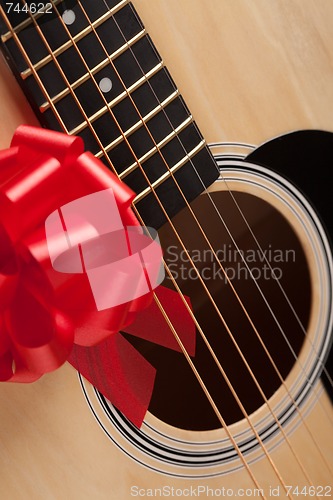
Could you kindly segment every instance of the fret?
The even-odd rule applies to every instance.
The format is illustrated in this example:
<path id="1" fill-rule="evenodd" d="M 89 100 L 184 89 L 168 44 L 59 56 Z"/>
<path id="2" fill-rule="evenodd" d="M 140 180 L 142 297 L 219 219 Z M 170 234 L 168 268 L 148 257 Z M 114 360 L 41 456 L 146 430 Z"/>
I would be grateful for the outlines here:
<path id="1" fill-rule="evenodd" d="M 112 10 L 108 12 L 92 23 L 92 27 L 96 28 L 112 18 L 112 16 L 128 2 L 128 0 L 123 0 L 115 6 Z M 75 43 L 79 41 L 93 31 L 93 29 L 91 26 L 87 26 L 85 29 L 73 36 L 73 40 Z M 69 38 L 65 43 L 56 49 L 53 53 L 54 56 L 57 57 L 68 49 L 72 46 L 72 42 Z M 48 54 L 48 55 L 39 61 L 34 65 L 34 69 L 38 70 L 44 65 L 51 61 L 52 61 L 52 55 Z M 24 79 L 31 75 L 32 73 L 31 69 L 29 68 L 24 71 L 22 71 L 21 76 Z M 124 45 L 125 49 L 127 46 L 122 38 L 121 45 Z M 110 38 L 110 26 L 109 25 L 108 34 Z"/>
<path id="2" fill-rule="evenodd" d="M 190 160 L 207 144 L 203 139 L 193 150 L 188 153 L 172 167 L 167 171 L 157 180 L 153 182 L 151 186 L 149 186 L 139 194 L 134 199 L 133 203 L 136 204 L 144 198 L 150 193 L 152 192 L 152 189 L 156 189 L 159 186 L 166 180 L 169 178 Z"/>
<path id="3" fill-rule="evenodd" d="M 158 143 L 140 159 L 140 163 L 145 161 L 149 158 L 156 152 L 161 149 L 162 155 L 168 165 L 172 165 L 173 158 L 168 158 L 166 154 L 167 148 L 171 142 L 176 142 L 172 146 L 173 149 L 176 145 L 180 147 L 182 152 L 185 152 L 181 145 L 179 139 L 183 131 L 188 129 L 193 120 L 193 116 L 188 116 L 184 122 L 174 129 L 165 137 Z"/>
<path id="4" fill-rule="evenodd" d="M 97 72 L 98 74 L 95 80 L 99 80 L 105 76 L 98 72 L 110 65 L 110 59 L 112 60 L 116 58 L 120 54 L 124 52 L 127 48 L 137 41 L 140 37 L 144 36 L 146 32 L 143 30 L 131 40 L 126 44 L 121 47 L 107 58 L 91 69 L 91 74 L 95 76 Z M 91 75 L 87 72 L 81 77 L 72 84 L 71 87 L 74 90 L 79 86 L 91 78 Z M 51 99 L 54 104 L 65 96 L 70 93 L 70 89 L 66 88 L 60 92 Z M 50 103 L 46 102 L 41 105 L 41 112 L 46 111 L 50 107 Z M 115 81 L 119 81 L 118 77 L 116 77 Z M 113 81 L 113 89 L 114 87 L 114 79 Z"/>
<path id="5" fill-rule="evenodd" d="M 62 3 L 56 8 L 52 8 L 52 13 L 43 16 L 38 19 L 37 22 L 38 27 L 40 28 L 52 51 L 56 50 L 68 41 L 68 34 L 67 34 L 60 17 L 64 9 Z M 30 27 L 19 32 L 19 37 L 26 33 L 31 34 L 37 30 L 35 26 L 31 25 Z M 44 55 L 46 56 L 50 53 L 48 52 Z M 57 10 L 57 8 L 59 11 L 59 16 Z M 40 42 L 44 45 L 42 41 Z"/>
<path id="6" fill-rule="evenodd" d="M 29 29 L 25 29 L 18 33 L 18 37 L 24 48 L 32 64 L 36 64 L 40 59 L 42 59 L 48 55 L 48 51 L 46 47 L 42 42 L 39 34 L 35 28 L 32 25 Z"/>
<path id="7" fill-rule="evenodd" d="M 187 119 L 186 124 L 188 126 L 180 126 L 175 129 L 176 133 L 171 134 L 167 141 L 164 141 L 159 148 L 167 164 L 171 166 L 180 161 L 184 155 L 184 153 L 187 153 L 193 149 L 202 139 L 201 135 L 196 130 L 192 117 Z"/>
<path id="8" fill-rule="evenodd" d="M 137 19 L 134 15 L 129 3 L 121 9 L 117 11 L 108 23 L 104 23 L 96 29 L 98 35 L 107 52 L 112 53 L 125 44 L 130 40 L 131 40 L 144 30 L 144 26 Z M 112 36 L 110 36 L 110 32 L 112 32 Z"/>
<path id="9" fill-rule="evenodd" d="M 163 70 L 157 73 L 152 77 L 150 78 L 149 83 L 155 95 L 159 101 L 162 101 L 175 90 L 178 89 L 177 88 L 167 68 L 165 66 Z"/>
<path id="10" fill-rule="evenodd" d="M 158 103 L 156 107 L 150 111 L 144 116 L 144 120 L 147 121 L 151 118 L 155 116 L 158 112 L 164 108 L 165 108 L 175 99 L 179 96 L 179 92 L 177 88 L 175 91 L 162 101 L 163 102 Z"/>
<path id="11" fill-rule="evenodd" d="M 143 134 L 145 138 L 145 144 L 149 144 L 153 145 L 149 151 L 144 154 L 136 161 L 119 173 L 122 180 L 126 177 L 126 183 L 127 181 L 127 176 L 141 164 L 141 165 L 153 156 L 160 149 L 174 138 L 186 127 L 191 123 L 193 117 L 188 117 L 184 123 L 163 138 L 158 144 L 154 145 L 146 129 L 142 127 L 142 120 L 136 124 L 131 128 L 127 130 L 123 135 L 119 136 L 105 148 L 105 153 L 110 151 L 124 140 L 124 135 L 127 139 L 133 133 L 142 129 L 133 142 L 137 145 L 144 147 L 140 141 Z M 134 151 L 137 157 L 139 152 L 136 147 Z M 102 156 L 103 152 L 99 152 L 96 156 L 98 157 Z M 122 165 L 122 161 L 116 163 L 118 166 Z M 131 141 L 129 141 L 130 145 Z"/>
<path id="12" fill-rule="evenodd" d="M 128 136 L 128 141 L 133 151 L 136 158 L 144 158 L 148 155 L 155 149 L 154 143 L 145 127 L 141 127 L 136 131 L 129 137 Z"/>
<path id="13" fill-rule="evenodd" d="M 158 106 L 158 104 L 165 101 L 171 95 L 178 91 L 176 87 L 168 77 L 167 69 L 164 66 L 161 70 L 153 75 L 139 87 L 139 88 L 132 92 L 132 97 L 141 115 L 146 115 Z"/>
<path id="14" fill-rule="evenodd" d="M 122 172 L 126 167 L 134 163 L 137 165 L 136 160 L 128 146 L 125 141 L 121 141 L 118 145 L 112 148 L 107 154 L 108 157 L 112 163 L 118 174 Z M 103 160 L 103 153 L 97 153 L 96 157 Z"/>
<path id="15" fill-rule="evenodd" d="M 70 46 L 65 52 L 60 54 L 57 58 L 58 63 L 60 64 L 61 68 L 64 73 L 70 84 L 72 84 L 86 73 L 86 69 L 84 64 L 76 50 L 74 46 Z"/>
<path id="16" fill-rule="evenodd" d="M 5 14 L 14 30 L 16 34 L 17 33 L 25 28 L 32 26 L 33 22 L 29 14 L 22 11 L 18 13 L 16 11 L 12 10 L 9 14 Z M 12 38 L 12 31 L 7 31 L 1 35 L 1 42 L 5 43 Z M 39 8 L 39 12 L 38 12 L 32 16 L 37 21 L 43 14 Z M 46 7 L 46 5 L 50 3 L 48 0 L 41 0 L 37 3 L 44 3 L 44 12 Z M 52 4 L 56 6 L 64 0 L 52 0 Z M 51 14 L 47 14 L 48 16 Z"/>
<path id="17" fill-rule="evenodd" d="M 162 176 L 168 169 L 159 152 L 156 152 L 154 155 L 141 164 L 142 170 L 140 168 L 136 168 L 126 176 L 126 184 L 130 187 L 138 194 L 149 186 L 147 179 L 152 183 Z"/>
<path id="18" fill-rule="evenodd" d="M 178 130 L 182 125 L 182 124 L 186 123 L 191 116 L 188 111 L 181 96 L 177 96 L 176 98 L 171 100 L 160 112 L 149 121 L 148 126 L 149 129 L 156 142 L 160 142 L 163 138 L 170 134 L 171 130 Z"/>
<path id="19" fill-rule="evenodd" d="M 6 11 L 6 15 L 12 27 L 17 29 L 21 25 L 25 26 L 29 24 L 29 19 L 28 14 L 22 11 L 17 13 L 13 11 L 8 13 Z M 4 43 L 11 39 L 12 35 L 11 31 L 7 31 L 7 26 L 0 19 L 1 36 L 1 40 L 3 44 Z M 2 5 L 0 5 L 0 9 L 3 11 Z M 5 2 L 1 2 L 2 4 Z"/>
<path id="20" fill-rule="evenodd" d="M 75 128 L 78 124 L 82 123 L 83 116 L 72 95 L 69 94 L 55 105 L 56 108 L 67 129 L 69 131 Z M 86 121 L 86 125 L 88 125 Z"/>
<path id="21" fill-rule="evenodd" d="M 105 14 L 109 9 L 107 5 L 104 1 L 105 0 L 80 0 L 83 8 L 85 12 L 88 16 L 90 21 L 93 22 L 97 19 Z M 113 3 L 117 4 L 117 1 Z"/>
<path id="22" fill-rule="evenodd" d="M 138 121 L 128 128 L 123 133 L 123 135 L 119 135 L 119 129 L 116 125 L 111 116 L 107 113 L 103 115 L 95 121 L 93 126 L 103 145 L 106 153 L 123 141 L 123 136 L 127 137 L 132 133 L 142 126 L 142 123 L 146 123 L 155 116 L 170 102 L 178 96 L 178 91 L 176 91 L 147 115 L 141 118 L 137 114 Z M 104 153 L 104 152 L 98 150 L 94 152 L 99 159 Z M 120 124 L 123 130 L 125 129 L 124 124 Z M 129 114 L 125 114 L 126 118 L 130 115 Z"/>
<path id="23" fill-rule="evenodd" d="M 46 90 L 50 96 L 54 95 L 58 90 L 64 86 L 64 81 L 54 63 L 50 63 L 46 72 L 44 67 L 39 73 L 39 77 Z M 45 101 L 45 96 L 35 78 L 32 76 L 26 80 L 25 84 L 27 88 L 33 97 L 35 102 L 38 107 Z"/>
<path id="24" fill-rule="evenodd" d="M 125 130 L 124 135 L 126 138 L 130 135 L 144 124 L 148 124 L 147 125 L 154 138 L 155 142 L 161 142 L 172 130 L 170 124 L 167 132 L 163 133 L 164 128 L 162 120 L 165 118 L 163 109 L 178 96 L 178 92 L 174 92 L 171 96 L 163 102 L 157 105 L 156 108 L 146 115 L 142 117 L 136 112 L 134 107 L 131 103 L 129 108 L 128 104 L 129 98 L 125 99 L 122 103 L 126 103 L 128 107 L 124 111 L 129 111 L 128 113 L 122 114 L 123 109 L 120 109 L 120 117 L 116 116 L 118 122 L 121 126 L 122 130 Z M 113 142 L 106 146 L 106 151 L 110 150 L 117 142 Z M 153 134 L 159 129 L 158 135 L 161 135 L 160 139 L 156 139 Z M 150 124 L 155 117 L 154 125 Z M 132 112 L 132 120 L 128 122 Z M 134 121 L 134 116 L 138 119 L 135 123 Z M 115 108 L 111 111 L 115 112 Z M 125 125 L 127 123 L 127 128 Z"/>
<path id="25" fill-rule="evenodd" d="M 94 115 L 89 118 L 90 122 L 92 123 L 99 117 L 105 113 L 108 112 L 109 108 L 113 107 L 119 102 L 126 98 L 128 94 L 131 94 L 133 90 L 134 90 L 143 84 L 146 80 L 150 78 L 150 76 L 154 74 L 160 70 L 162 66 L 162 62 L 154 68 L 147 74 L 141 78 L 130 87 L 126 90 L 125 90 L 119 95 L 114 99 L 104 106 Z M 88 125 L 84 122 L 71 131 L 71 134 L 75 134 L 80 132 L 83 128 Z"/>
<path id="26" fill-rule="evenodd" d="M 142 116 L 150 113 L 154 108 L 155 110 L 157 105 L 158 107 L 159 101 L 153 91 L 149 80 L 144 82 L 143 82 L 141 86 L 132 93 L 132 98 L 139 111 Z"/>
<path id="27" fill-rule="evenodd" d="M 130 87 L 141 78 L 143 74 L 147 74 L 150 70 L 160 64 L 161 60 L 156 53 L 152 51 L 148 52 L 146 60 L 143 59 L 142 50 L 151 46 L 149 42 L 148 35 L 146 35 L 134 44 L 131 49 L 126 51 L 117 58 L 114 63 L 117 70 L 126 87 Z"/>
<path id="28" fill-rule="evenodd" d="M 101 117 L 94 121 L 93 126 L 94 129 L 104 147 L 105 147 L 111 142 L 116 142 L 120 136 L 120 140 L 122 140 L 119 129 L 114 120 L 113 120 L 111 115 L 107 113 L 102 115 Z M 84 134 L 86 130 L 90 130 L 87 127 L 79 133 L 74 135 L 80 135 Z M 97 155 L 100 152 L 101 156 L 103 153 L 100 149 L 100 147 L 98 147 L 97 151 L 93 152 Z"/>
<path id="29" fill-rule="evenodd" d="M 151 117 L 147 123 L 148 128 L 153 138 L 156 143 L 160 143 L 164 138 L 169 137 L 172 133 L 173 129 L 172 125 L 168 119 L 167 114 L 166 108 Z"/>
<path id="30" fill-rule="evenodd" d="M 139 193 L 149 187 L 149 184 L 146 179 L 145 176 L 142 171 L 138 168 L 129 174 L 126 179 L 126 185 L 130 187 L 135 193 Z M 163 174 L 165 170 L 166 169 L 162 169 L 162 171 L 157 177 L 157 178 Z M 155 173 L 156 172 L 155 167 L 154 166 L 153 172 Z"/>
<path id="31" fill-rule="evenodd" d="M 174 145 L 179 147 L 182 153 L 184 153 L 184 150 L 180 144 L 178 139 L 178 135 L 189 126 L 193 119 L 190 115 L 180 126 L 173 130 L 170 134 L 144 154 L 126 168 L 124 168 L 120 174 L 121 181 L 128 176 L 127 175 L 137 168 L 149 159 L 156 153 L 160 150 L 162 154 L 166 161 L 165 154 L 165 149 L 168 144 L 172 141 L 176 141 Z M 171 164 L 172 162 L 165 161 L 167 164 Z"/>
<path id="32" fill-rule="evenodd" d="M 185 205 L 183 194 L 188 202 L 190 202 L 216 179 L 218 171 L 211 167 L 213 160 L 209 149 L 203 144 L 197 153 L 189 159 L 186 156 L 184 159 L 185 163 L 172 173 L 182 192 L 182 194 L 175 186 L 174 179 L 170 176 L 162 181 L 155 189 L 155 193 L 148 189 L 143 198 L 140 193 L 134 200 L 135 206 L 146 225 L 157 228 L 161 227 L 166 221 L 166 217 L 160 206 L 160 202 L 170 218 L 177 214 Z"/>
<path id="33" fill-rule="evenodd" d="M 190 112 L 187 107 L 181 95 L 175 100 L 173 101 L 167 106 L 166 111 L 168 118 L 173 126 L 176 127 L 185 117 L 186 116 L 190 114 Z"/>
<path id="34" fill-rule="evenodd" d="M 153 155 L 141 162 L 141 168 L 135 167 L 128 175 L 127 171 L 125 180 L 126 184 L 132 188 L 135 192 L 139 193 L 149 188 L 148 178 L 149 182 L 153 183 L 159 179 L 163 180 L 168 177 L 164 175 L 168 172 L 168 167 L 158 150 Z M 172 167 L 174 172 L 183 165 L 189 155 L 184 155 L 186 156 Z M 192 154 L 201 149 L 202 140 L 200 140 L 199 144 L 192 149 Z M 144 173 L 140 170 L 143 169 Z"/>

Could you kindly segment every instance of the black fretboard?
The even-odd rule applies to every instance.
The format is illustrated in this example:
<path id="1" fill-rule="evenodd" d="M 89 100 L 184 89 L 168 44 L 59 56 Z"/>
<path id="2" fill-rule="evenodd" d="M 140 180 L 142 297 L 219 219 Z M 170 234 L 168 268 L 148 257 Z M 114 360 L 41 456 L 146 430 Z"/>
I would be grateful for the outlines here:
<path id="1" fill-rule="evenodd" d="M 138 194 L 134 203 L 146 225 L 158 228 L 166 221 L 160 202 L 171 218 L 186 204 L 181 191 L 190 202 L 218 177 L 217 166 L 175 84 L 131 3 L 117 0 L 94 0 L 41 2 L 21 1 L 8 8 L 8 2 L 0 0 L 2 9 L 1 30 L 4 53 L 43 126 L 83 137 L 86 147 L 108 166 L 113 166 L 122 180 Z M 35 13 L 28 12 L 28 6 L 42 6 L 46 7 Z"/>

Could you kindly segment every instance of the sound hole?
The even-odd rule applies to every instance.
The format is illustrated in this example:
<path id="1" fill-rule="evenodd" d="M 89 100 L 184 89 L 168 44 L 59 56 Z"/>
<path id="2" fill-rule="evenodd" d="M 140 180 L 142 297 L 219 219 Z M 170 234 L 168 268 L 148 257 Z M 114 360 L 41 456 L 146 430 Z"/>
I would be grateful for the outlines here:
<path id="1" fill-rule="evenodd" d="M 220 264 L 215 259 L 189 211 L 185 209 L 174 218 L 173 222 L 220 312 L 251 369 L 250 373 L 241 357 L 180 244 L 169 226 L 163 227 L 159 234 L 164 251 L 164 256 L 183 293 L 190 297 L 196 317 L 248 415 L 264 404 L 264 399 L 253 378 L 254 377 L 268 400 L 281 385 L 281 381 L 222 271 L 220 265 L 224 267 L 240 299 L 283 378 L 287 377 L 304 342 L 304 333 L 278 285 L 278 279 L 304 328 L 308 325 L 311 303 L 311 288 L 309 271 L 306 258 L 298 237 L 284 216 L 275 208 L 258 197 L 242 192 L 235 192 L 234 195 L 264 253 L 260 251 L 229 193 L 218 191 L 211 195 L 239 249 L 239 253 L 206 194 L 200 197 L 191 205 L 218 256 Z M 208 430 L 222 427 L 183 354 L 128 336 L 126 336 L 157 370 L 156 382 L 149 411 L 163 421 L 176 427 L 191 430 Z M 243 412 L 213 360 L 198 331 L 196 354 L 193 360 L 197 369 L 226 423 L 231 424 L 244 418 Z M 171 280 L 167 277 L 163 285 L 173 288 Z M 241 256 L 247 261 L 247 268 Z"/>

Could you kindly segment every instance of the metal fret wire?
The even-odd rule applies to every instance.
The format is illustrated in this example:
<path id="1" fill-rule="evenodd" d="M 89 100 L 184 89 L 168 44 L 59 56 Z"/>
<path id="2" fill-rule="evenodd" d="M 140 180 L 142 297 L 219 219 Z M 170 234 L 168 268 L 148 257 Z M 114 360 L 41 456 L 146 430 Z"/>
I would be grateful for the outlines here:
<path id="1" fill-rule="evenodd" d="M 20 31 L 29 26 L 33 24 L 33 22 L 31 18 L 27 18 L 17 26 L 14 29 L 14 30 L 16 34 Z M 9 39 L 13 37 L 13 34 L 10 28 L 9 31 L 1 36 L 1 39 L 3 43 L 7 42 Z M 35 14 L 34 15 L 35 20 L 36 19 L 40 18 L 43 14 L 44 12 L 39 12 Z M 62 2 L 64 0 L 54 0 L 53 4 L 56 5 Z M 46 6 L 44 6 L 44 11 Z"/>
<path id="2" fill-rule="evenodd" d="M 93 75 L 110 64 L 109 58 L 102 61 L 90 70 Z M 71 85 L 74 90 L 86 81 L 90 79 L 90 75 L 91 74 L 87 73 L 82 76 Z M 112 53 L 109 57 L 113 60 L 117 57 L 125 52 L 129 48 L 125 43 L 124 45 Z M 51 98 L 52 102 L 56 103 L 71 92 L 66 88 L 55 96 Z M 146 35 L 146 30 L 142 30 L 139 34 L 134 36 L 132 39 L 128 41 L 128 44 L 131 45 L 135 43 L 139 40 Z M 127 95 L 123 93 L 113 99 L 112 103 L 107 103 L 112 106 L 114 101 L 120 102 L 122 97 Z M 49 103 L 47 102 L 41 106 L 43 111 L 49 109 Z M 39 70 L 38 63 L 34 65 L 36 70 Z M 22 72 L 21 75 L 24 80 L 25 78 L 25 72 Z M 101 109 L 104 111 L 108 108 L 107 107 Z M 68 48 L 73 45 L 68 44 Z M 54 50 L 54 55 L 56 55 L 55 52 Z M 90 118 L 93 119 L 93 117 Z"/>
<path id="3" fill-rule="evenodd" d="M 109 58 L 106 58 L 90 70 L 93 75 L 110 64 Z M 91 74 L 87 73 L 76 80 L 72 85 L 73 91 L 83 83 L 90 80 L 90 75 Z M 55 103 L 70 93 L 69 89 L 66 88 L 50 99 Z M 110 55 L 111 59 L 115 59 L 122 54 L 127 50 L 127 46 L 123 44 L 123 46 L 116 50 Z M 142 30 L 139 34 L 140 36 L 137 35 L 127 42 L 131 45 L 139 40 L 146 35 L 146 30 Z M 122 92 L 119 96 L 115 97 L 112 101 L 107 104 L 110 106 L 116 104 L 126 97 L 126 93 Z M 135 84 L 131 85 L 130 89 L 135 90 L 139 87 L 142 82 L 136 82 Z M 46 111 L 49 107 L 49 103 L 45 102 L 41 107 L 42 111 Z M 106 106 L 99 111 L 104 111 L 108 108 Z M 39 70 L 36 67 L 39 64 L 35 64 L 35 68 L 35 69 Z M 95 119 L 93 114 L 91 120 Z M 83 127 L 84 123 L 84 121 L 82 125 L 77 127 Z M 21 76 L 25 73 L 23 72 Z"/>

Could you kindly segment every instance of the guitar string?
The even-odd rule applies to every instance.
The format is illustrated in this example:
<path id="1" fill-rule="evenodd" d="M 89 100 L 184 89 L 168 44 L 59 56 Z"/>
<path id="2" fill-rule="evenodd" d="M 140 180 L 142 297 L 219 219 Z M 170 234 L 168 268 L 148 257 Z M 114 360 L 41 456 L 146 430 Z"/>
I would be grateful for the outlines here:
<path id="1" fill-rule="evenodd" d="M 59 118 L 59 123 L 63 125 L 63 130 L 68 131 L 54 105 L 33 65 L 30 60 L 23 46 L 7 18 L 1 5 L 0 6 L 0 11 L 5 21 L 8 28 L 21 52 L 24 57 L 25 61 L 35 77 L 38 84 L 42 90 L 47 102 L 49 102 L 52 109 L 55 109 L 55 116 Z M 240 459 L 248 473 L 251 479 L 257 488 L 262 491 L 259 484 L 254 475 L 236 441 L 215 404 L 213 408 L 222 426 L 225 430 Z M 208 400 L 212 399 L 200 376 L 197 374 L 197 378 Z M 158 305 L 164 317 L 168 318 L 161 304 Z M 64 74 L 63 76 L 65 83 L 67 79 Z M 169 319 L 169 326 L 172 327 L 172 324 Z M 96 136 L 96 140 L 100 142 L 97 135 Z M 34 21 L 33 17 L 29 14 L 32 20 Z M 104 146 L 100 143 L 102 150 Z M 264 498 L 267 498 L 262 494 L 260 495 Z M 26 4 L 25 0 L 22 0 L 24 4 Z M 89 120 L 87 116 L 85 120 Z M 52 55 L 51 50 L 50 53 Z M 68 80 L 67 83 L 69 85 Z"/>
<path id="2" fill-rule="evenodd" d="M 87 69 L 88 69 L 88 68 L 87 67 Z"/>
<path id="3" fill-rule="evenodd" d="M 310 339 L 307 334 L 307 332 L 301 320 L 285 290 L 280 281 L 277 277 L 265 252 L 262 247 L 253 230 L 248 222 L 244 213 L 238 203 L 229 185 L 227 180 L 223 177 L 223 173 L 221 173 L 221 177 L 229 192 L 231 197 L 247 227 L 259 250 L 265 262 L 269 268 L 291 310 L 305 337 L 308 337 L 308 341 L 310 343 L 312 351 L 315 355 L 318 362 L 321 367 L 322 371 L 326 376 L 330 386 L 333 387 L 333 380 L 324 363 L 320 358 L 318 353 L 315 349 L 315 347 Z M 235 145 L 239 146 L 243 146 L 242 144 L 228 143 L 224 143 L 225 146 L 231 146 Z M 218 143 L 213 143 L 209 146 L 214 147 L 221 145 Z M 248 145 L 252 151 L 256 147 L 252 145 Z M 244 159 L 244 155 L 239 155 L 239 159 L 242 160 Z M 294 357 L 296 356 L 296 353 L 293 353 Z"/>
<path id="4" fill-rule="evenodd" d="M 91 71 L 85 61 L 68 29 L 59 14 L 58 10 L 57 8 L 58 16 L 62 23 L 76 50 L 85 65 L 86 69 L 90 75 L 91 78 L 93 78 Z M 80 1 L 79 0 L 79 4 L 84 14 L 88 21 L 90 26 L 98 40 L 104 50 L 107 57 L 110 57 L 104 46 L 91 22 L 89 17 L 85 11 Z M 300 461 L 297 456 L 295 456 L 307 480 L 311 482 L 305 470 L 303 465 Z M 240 399 L 236 396 L 236 400 L 243 413 L 246 418 L 248 417 L 244 412 L 244 407 L 240 404 Z M 209 345 L 206 338 L 205 339 L 206 344 L 209 348 L 212 355 L 213 352 L 215 361 L 218 361 L 214 352 Z M 277 419 L 271 409 L 268 401 L 266 397 L 264 399 L 270 410 L 277 423 Z M 218 367 L 226 380 L 226 376 L 219 362 L 218 362 Z M 288 440 L 283 428 L 281 427 L 279 421 L 278 424 L 280 428 L 285 439 Z M 96 89 L 98 87 L 99 94 L 103 97 L 99 86 L 97 87 L 97 82 L 95 82 Z M 125 42 L 126 40 L 118 24 L 118 28 L 122 34 Z M 294 454 L 294 450 L 288 441 L 289 446 Z M 139 111 L 136 106 L 135 106 L 136 110 L 141 118 Z M 235 392 L 232 387 L 232 392 L 235 398 Z M 104 98 L 105 105 L 107 102 L 105 98 Z M 135 105 L 132 99 L 131 100 L 132 104 Z M 143 74 L 144 73 L 141 67 L 140 68 Z M 116 75 L 120 78 L 120 74 Z M 227 384 L 230 384 L 229 379 Z M 177 185 L 178 189 L 181 188 Z M 152 141 L 153 139 L 152 135 L 151 137 Z M 123 131 L 120 129 L 121 133 Z M 184 150 L 185 154 L 187 152 Z M 168 169 L 168 165 L 166 164 L 166 165 Z M 283 383 L 283 379 L 281 378 L 281 379 Z M 115 20 L 117 25 L 117 21 Z M 113 67 L 115 69 L 114 64 Z M 126 88 L 124 84 L 125 90 Z M 133 53 L 133 51 L 130 52 Z"/>
<path id="5" fill-rule="evenodd" d="M 310 343 L 312 351 L 316 356 L 317 360 L 321 367 L 323 372 L 326 376 L 330 386 L 333 387 L 333 381 L 324 363 L 320 358 L 311 340 L 308 336 L 305 328 L 303 324 L 291 302 L 285 290 L 280 281 L 276 276 L 273 269 L 254 232 L 247 220 L 245 216 L 233 194 L 225 178 L 223 180 L 226 185 L 231 197 L 232 197 L 237 208 L 249 230 L 266 263 L 269 267 L 273 275 L 276 279 L 278 286 L 283 294 L 297 322 L 302 330 L 305 337 L 308 337 L 308 342 Z"/>
<path id="6" fill-rule="evenodd" d="M 292 311 L 292 313 L 301 329 L 305 337 L 309 343 L 312 351 L 315 355 L 318 362 L 321 367 L 322 371 L 326 376 L 330 386 L 333 387 L 333 381 L 324 363 L 320 358 L 318 353 L 315 348 L 311 340 L 308 336 L 307 332 L 288 295 L 275 273 L 267 256 L 255 234 L 246 217 L 235 197 L 227 181 L 221 171 L 221 177 L 223 181 L 226 186 L 227 190 L 232 198 L 234 203 L 237 207 L 237 209 L 240 214 L 259 250 L 265 263 L 266 263 L 269 268 L 289 307 Z M 214 143 L 209 146 L 214 147 L 219 146 L 219 143 Z M 245 157 L 243 155 L 239 155 L 239 159 L 241 160 Z M 231 143 L 223 143 L 228 146 L 235 144 Z M 250 145 L 250 149 L 255 149 L 255 146 Z M 295 352 L 292 353 L 295 358 L 297 356 Z M 292 345 L 289 349 L 293 350 Z M 218 210 L 217 206 L 215 211 L 219 211 Z"/>

